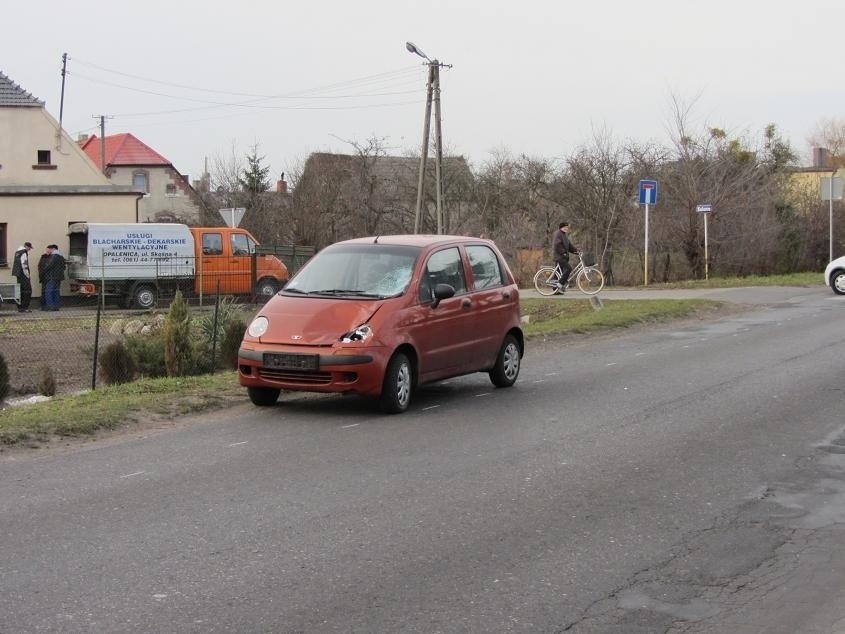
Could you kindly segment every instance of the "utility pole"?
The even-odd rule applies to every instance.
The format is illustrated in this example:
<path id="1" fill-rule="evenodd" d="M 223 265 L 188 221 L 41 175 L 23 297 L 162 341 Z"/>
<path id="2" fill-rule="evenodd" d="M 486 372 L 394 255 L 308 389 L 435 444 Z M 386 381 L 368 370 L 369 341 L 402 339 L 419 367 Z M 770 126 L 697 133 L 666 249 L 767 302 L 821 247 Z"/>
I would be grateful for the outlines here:
<path id="1" fill-rule="evenodd" d="M 100 122 L 100 139 L 101 169 L 103 174 L 107 176 L 107 169 L 105 155 L 105 119 L 112 117 L 105 115 L 91 115 L 95 119 L 99 118 Z"/>
<path id="2" fill-rule="evenodd" d="M 429 68 L 424 128 L 415 214 L 414 233 L 419 233 L 423 193 L 424 175 L 427 162 L 428 147 L 430 132 L 431 106 L 433 100 L 435 113 L 435 158 L 437 233 L 442 234 L 444 229 L 442 198 L 442 141 L 441 116 L 440 67 L 445 66 L 451 69 L 451 65 L 443 64 L 436 59 L 432 60 L 411 42 L 406 42 L 406 49 L 410 52 L 418 55 L 426 60 Z"/>
<path id="3" fill-rule="evenodd" d="M 430 132 L 430 123 L 435 67 L 429 64 L 428 80 L 427 83 L 427 94 L 422 147 L 421 154 L 415 212 L 414 234 L 419 233 L 420 223 L 421 207 L 423 195 L 424 175 L 426 167 Z"/>
<path id="4" fill-rule="evenodd" d="M 435 144 L 436 160 L 435 164 L 436 184 L 436 203 L 437 225 L 437 235 L 443 234 L 442 184 L 442 144 L 441 121 L 440 74 L 439 72 L 440 68 L 439 62 L 435 59 L 431 65 L 434 71 L 434 95 L 435 117 Z"/>
<path id="5" fill-rule="evenodd" d="M 61 84 L 60 110 L 59 117 L 59 127 L 57 137 L 56 149 L 61 151 L 61 145 L 63 126 L 63 108 L 65 88 L 65 84 L 67 60 L 67 53 L 65 52 L 62 56 L 62 66 L 61 75 L 62 79 Z"/>

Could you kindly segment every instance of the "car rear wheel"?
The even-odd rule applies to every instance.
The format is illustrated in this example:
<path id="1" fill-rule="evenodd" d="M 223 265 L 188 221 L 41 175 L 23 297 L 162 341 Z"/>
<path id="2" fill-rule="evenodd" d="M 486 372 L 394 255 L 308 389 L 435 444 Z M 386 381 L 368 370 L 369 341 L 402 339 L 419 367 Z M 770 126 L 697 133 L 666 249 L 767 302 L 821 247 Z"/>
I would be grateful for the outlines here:
<path id="1" fill-rule="evenodd" d="M 247 387 L 248 393 L 250 399 L 254 405 L 264 407 L 274 405 L 277 401 L 281 390 L 276 388 L 256 387 Z"/>
<path id="2" fill-rule="evenodd" d="M 380 408 L 386 413 L 396 414 L 406 411 L 410 403 L 413 387 L 413 374 L 410 361 L 405 354 L 398 352 L 390 359 L 385 375 L 380 400 Z"/>
<path id="3" fill-rule="evenodd" d="M 841 295 L 845 294 L 845 270 L 838 270 L 833 272 L 830 279 L 830 285 L 834 293 Z"/>
<path id="4" fill-rule="evenodd" d="M 517 379 L 519 373 L 521 361 L 519 344 L 513 335 L 507 335 L 498 354 L 494 368 L 490 371 L 489 375 L 493 384 L 498 387 L 509 387 L 513 385 Z"/>

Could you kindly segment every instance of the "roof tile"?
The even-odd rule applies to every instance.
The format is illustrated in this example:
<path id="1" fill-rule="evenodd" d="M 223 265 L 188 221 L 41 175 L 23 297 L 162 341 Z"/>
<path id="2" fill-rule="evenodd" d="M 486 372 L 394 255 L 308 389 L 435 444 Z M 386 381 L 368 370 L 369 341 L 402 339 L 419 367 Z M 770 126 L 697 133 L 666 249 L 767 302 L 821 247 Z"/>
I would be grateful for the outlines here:
<path id="1" fill-rule="evenodd" d="M 107 166 L 149 166 L 160 165 L 164 166 L 171 165 L 170 161 L 129 133 L 122 133 L 114 135 L 106 135 L 105 140 L 105 158 Z M 101 161 L 101 151 L 99 137 L 93 135 L 86 140 L 82 146 L 83 150 L 98 168 L 102 168 Z"/>
<path id="2" fill-rule="evenodd" d="M 0 107 L 7 106 L 20 107 L 18 106 L 40 107 L 44 107 L 44 102 L 36 98 L 13 81 L 0 70 Z"/>

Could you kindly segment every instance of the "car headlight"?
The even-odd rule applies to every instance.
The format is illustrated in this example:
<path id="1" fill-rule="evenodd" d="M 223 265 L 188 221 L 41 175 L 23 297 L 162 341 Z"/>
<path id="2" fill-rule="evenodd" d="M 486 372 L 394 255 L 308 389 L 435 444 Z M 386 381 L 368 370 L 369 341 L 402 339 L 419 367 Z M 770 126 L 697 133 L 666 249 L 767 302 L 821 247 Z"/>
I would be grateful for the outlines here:
<path id="1" fill-rule="evenodd" d="M 269 321 L 266 317 L 260 316 L 254 319 L 250 324 L 247 330 L 248 334 L 253 337 L 259 338 L 266 333 L 269 325 Z"/>
<path id="2" fill-rule="evenodd" d="M 372 328 L 367 324 L 362 324 L 353 330 L 341 336 L 340 341 L 344 343 L 349 343 L 355 341 L 365 341 L 369 339 L 373 336 Z"/>

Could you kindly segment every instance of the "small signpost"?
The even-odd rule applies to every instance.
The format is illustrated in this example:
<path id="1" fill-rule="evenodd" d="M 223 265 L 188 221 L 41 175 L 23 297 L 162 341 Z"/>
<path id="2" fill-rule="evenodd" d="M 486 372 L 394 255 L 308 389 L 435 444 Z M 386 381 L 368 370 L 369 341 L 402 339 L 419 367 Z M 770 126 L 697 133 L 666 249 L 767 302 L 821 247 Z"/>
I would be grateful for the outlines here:
<path id="1" fill-rule="evenodd" d="M 639 205 L 644 206 L 645 212 L 644 262 L 644 286 L 648 285 L 648 240 L 649 218 L 649 205 L 656 204 L 658 195 L 658 185 L 656 180 L 641 180 L 639 183 Z"/>
<path id="2" fill-rule="evenodd" d="M 712 204 L 698 204 L 696 207 L 696 212 L 703 214 L 704 218 L 704 260 L 705 280 L 709 279 L 709 273 L 708 269 L 709 267 L 708 244 L 708 217 L 712 210 Z"/>
<path id="3" fill-rule="evenodd" d="M 843 185 L 842 178 L 836 177 L 821 177 L 820 190 L 821 200 L 829 200 L 829 261 L 833 261 L 833 201 L 843 199 Z"/>

